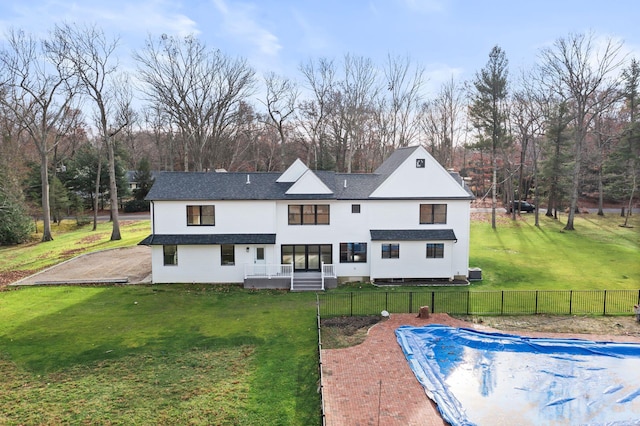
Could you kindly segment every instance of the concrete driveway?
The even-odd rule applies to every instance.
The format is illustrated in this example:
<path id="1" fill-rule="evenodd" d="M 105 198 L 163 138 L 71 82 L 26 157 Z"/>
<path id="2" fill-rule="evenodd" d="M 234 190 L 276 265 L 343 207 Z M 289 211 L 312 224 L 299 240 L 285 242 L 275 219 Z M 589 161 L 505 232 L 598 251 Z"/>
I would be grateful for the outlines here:
<path id="1" fill-rule="evenodd" d="M 138 284 L 151 282 L 151 249 L 147 246 L 136 246 L 132 247 L 107 250 L 81 255 L 45 270 L 10 284 L 11 286 L 56 284 L 119 283 Z"/>

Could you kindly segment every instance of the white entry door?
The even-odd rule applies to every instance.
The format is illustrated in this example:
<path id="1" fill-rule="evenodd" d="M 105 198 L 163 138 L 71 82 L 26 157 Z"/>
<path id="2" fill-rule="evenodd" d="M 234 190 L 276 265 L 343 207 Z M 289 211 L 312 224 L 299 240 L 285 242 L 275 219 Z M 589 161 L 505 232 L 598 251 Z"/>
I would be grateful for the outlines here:
<path id="1" fill-rule="evenodd" d="M 257 264 L 264 264 L 266 263 L 265 258 L 265 248 L 263 247 L 255 247 L 254 254 L 254 263 Z"/>

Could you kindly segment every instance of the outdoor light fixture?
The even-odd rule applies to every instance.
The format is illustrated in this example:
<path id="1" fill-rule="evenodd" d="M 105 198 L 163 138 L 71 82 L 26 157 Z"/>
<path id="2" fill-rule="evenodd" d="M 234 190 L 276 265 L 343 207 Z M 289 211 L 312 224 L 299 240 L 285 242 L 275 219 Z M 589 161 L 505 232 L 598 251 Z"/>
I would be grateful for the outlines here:
<path id="1" fill-rule="evenodd" d="M 246 247 L 246 252 L 249 253 L 250 249 L 249 247 Z"/>

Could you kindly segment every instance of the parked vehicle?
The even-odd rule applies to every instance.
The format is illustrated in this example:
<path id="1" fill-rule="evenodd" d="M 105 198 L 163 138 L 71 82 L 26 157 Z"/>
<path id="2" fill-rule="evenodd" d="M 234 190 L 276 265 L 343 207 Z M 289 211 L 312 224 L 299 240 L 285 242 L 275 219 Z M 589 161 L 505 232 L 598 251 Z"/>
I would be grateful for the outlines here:
<path id="1" fill-rule="evenodd" d="M 527 213 L 533 212 L 536 208 L 536 206 L 526 201 L 514 201 L 509 205 L 508 212 L 511 213 L 514 207 L 517 208 L 519 204 L 519 211 L 522 212 L 529 212 Z"/>

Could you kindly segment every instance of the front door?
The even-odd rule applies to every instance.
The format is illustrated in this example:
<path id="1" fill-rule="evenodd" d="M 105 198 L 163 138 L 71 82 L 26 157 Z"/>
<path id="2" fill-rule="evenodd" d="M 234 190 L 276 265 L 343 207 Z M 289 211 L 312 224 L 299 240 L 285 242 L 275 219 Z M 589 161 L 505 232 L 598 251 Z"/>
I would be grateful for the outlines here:
<path id="1" fill-rule="evenodd" d="M 314 244 L 312 245 L 281 245 L 281 262 L 284 264 L 294 264 L 294 271 L 298 272 L 313 271 L 320 271 L 321 263 L 332 264 L 332 246 L 329 244 Z"/>

